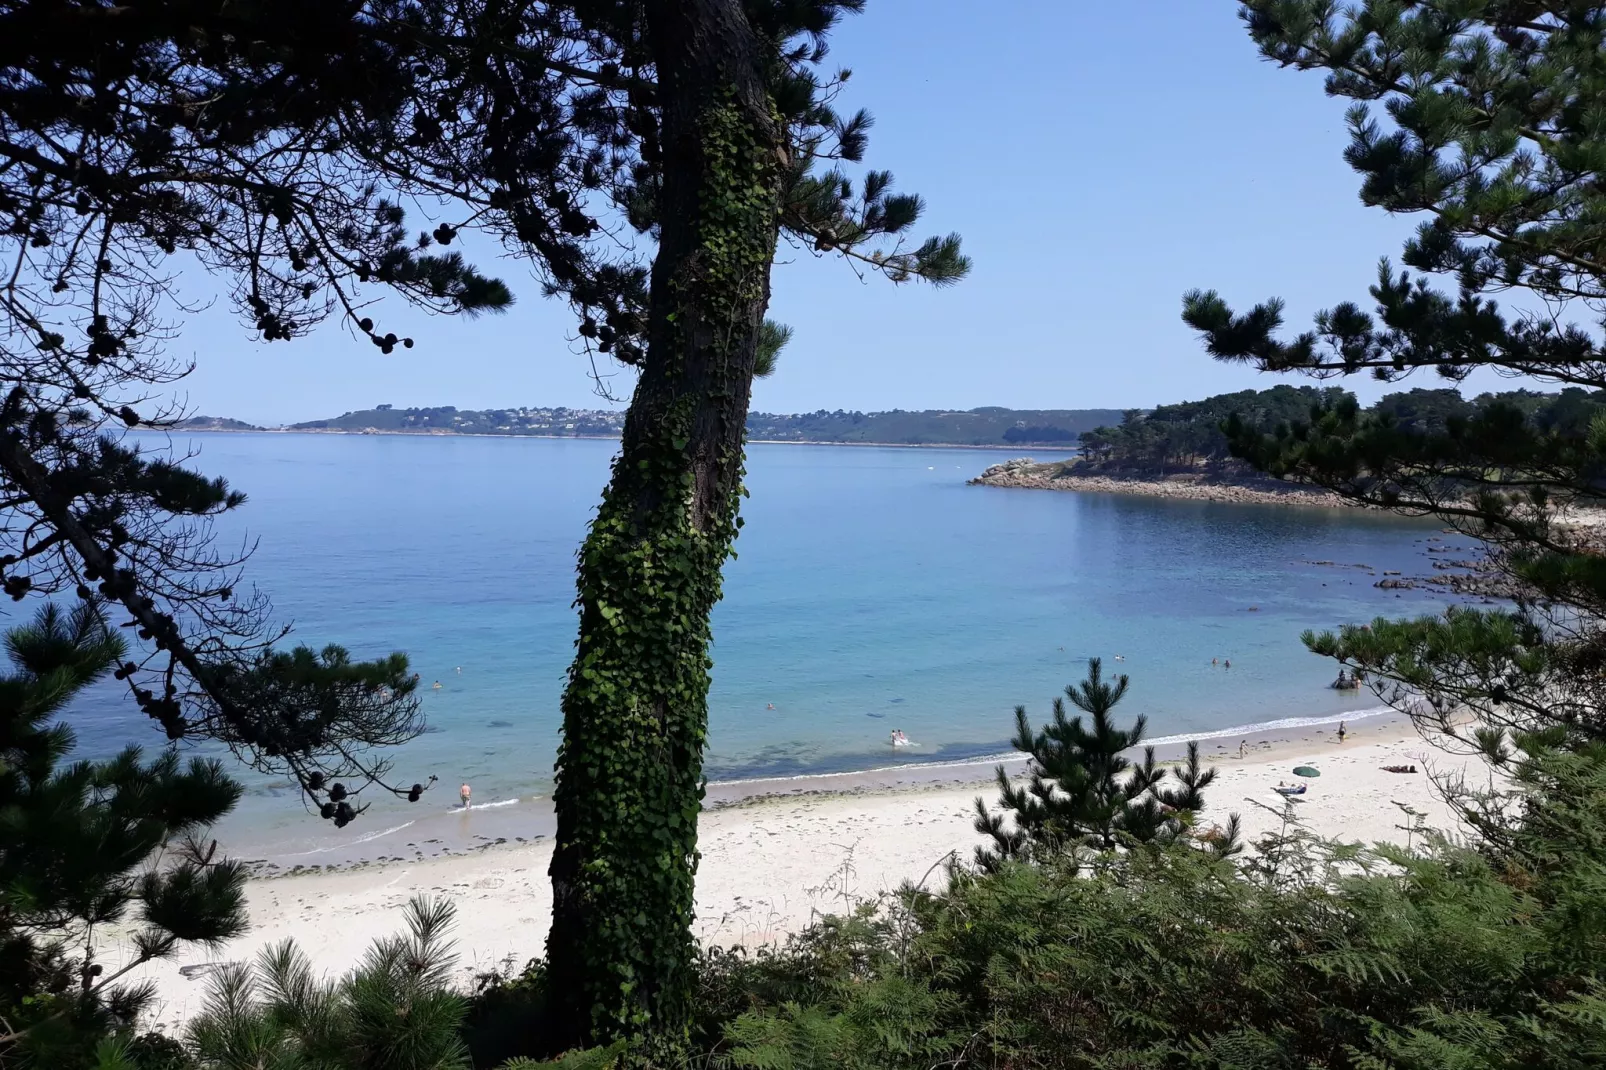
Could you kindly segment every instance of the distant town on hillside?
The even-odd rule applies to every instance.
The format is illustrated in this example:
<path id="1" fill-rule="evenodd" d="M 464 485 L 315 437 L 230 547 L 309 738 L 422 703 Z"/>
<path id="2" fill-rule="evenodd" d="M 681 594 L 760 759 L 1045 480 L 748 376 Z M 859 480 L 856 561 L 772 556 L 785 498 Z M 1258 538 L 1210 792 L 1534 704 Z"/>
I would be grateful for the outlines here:
<path id="1" fill-rule="evenodd" d="M 945 410 L 865 412 L 839 410 L 787 415 L 752 412 L 747 421 L 751 441 L 811 442 L 857 444 L 984 446 L 1075 446 L 1081 433 L 1122 421 L 1121 409 L 1015 410 L 999 407 L 985 407 L 962 411 Z M 180 425 L 186 430 L 447 434 L 609 438 L 622 434 L 623 411 L 537 407 L 473 410 L 452 407 L 400 408 L 383 404 L 331 418 L 297 423 L 280 428 L 264 428 L 229 418 L 197 416 Z"/>

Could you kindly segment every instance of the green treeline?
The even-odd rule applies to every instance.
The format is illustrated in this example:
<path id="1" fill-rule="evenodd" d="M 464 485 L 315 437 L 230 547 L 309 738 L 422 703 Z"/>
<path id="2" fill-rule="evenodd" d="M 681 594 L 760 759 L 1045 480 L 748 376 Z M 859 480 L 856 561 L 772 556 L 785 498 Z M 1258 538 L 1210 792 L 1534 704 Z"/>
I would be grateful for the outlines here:
<path id="1" fill-rule="evenodd" d="M 836 410 L 790 415 L 751 413 L 748 418 L 748 438 L 753 441 L 783 441 L 882 444 L 991 446 L 1014 444 L 1072 444 L 1079 435 L 1121 415 L 1117 409 L 1060 410 L 1015 410 L 999 407 L 983 407 L 965 411 L 944 410 L 864 412 Z"/>
<path id="2" fill-rule="evenodd" d="M 1354 400 L 1349 392 L 1337 387 L 1297 387 L 1281 384 L 1263 391 L 1247 390 L 1145 410 L 1127 410 L 1118 425 L 1097 427 L 1078 436 L 1088 460 L 1112 468 L 1158 471 L 1193 468 L 1230 461 L 1232 454 L 1224 425 L 1235 416 L 1245 427 L 1267 432 L 1310 421 L 1314 412 Z M 1564 436 L 1583 436 L 1593 418 L 1606 411 L 1606 392 L 1570 387 L 1558 393 L 1519 390 L 1482 394 L 1467 400 L 1456 389 L 1416 389 L 1388 394 L 1358 414 L 1400 431 L 1436 435 L 1474 418 L 1502 413 L 1537 430 Z"/>

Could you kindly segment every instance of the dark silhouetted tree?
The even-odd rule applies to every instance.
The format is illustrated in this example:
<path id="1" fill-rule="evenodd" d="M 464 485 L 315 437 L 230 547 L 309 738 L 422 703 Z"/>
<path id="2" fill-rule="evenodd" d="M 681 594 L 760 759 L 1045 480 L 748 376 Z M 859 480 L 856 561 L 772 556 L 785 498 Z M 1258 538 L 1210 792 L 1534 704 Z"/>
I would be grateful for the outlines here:
<path id="1" fill-rule="evenodd" d="M 194 305 L 174 290 L 178 266 L 205 265 L 258 339 L 272 343 L 300 336 L 333 313 L 384 353 L 413 342 L 380 329 L 364 310 L 363 284 L 384 286 L 436 311 L 470 313 L 507 307 L 508 289 L 405 227 L 400 194 L 377 184 L 380 168 L 364 165 L 357 130 L 390 125 L 416 94 L 417 5 L 294 1 L 267 6 L 220 3 L 62 5 L 0 0 L 0 243 L 9 267 L 0 299 L 0 587 L 15 600 L 31 594 L 100 597 L 126 616 L 139 644 L 118 672 L 136 703 L 174 739 L 218 739 L 254 768 L 294 778 L 318 810 L 342 825 L 362 809 L 358 793 L 387 774 L 380 747 L 409 739 L 421 729 L 410 676 L 400 657 L 362 665 L 301 651 L 281 657 L 268 603 L 242 577 L 242 555 L 218 552 L 210 525 L 244 496 L 151 450 L 154 440 L 126 438 L 126 428 L 171 426 L 180 416 L 166 393 L 190 368 L 163 353 Z"/>
<path id="2" fill-rule="evenodd" d="M 1401 257 L 1416 278 L 1383 262 L 1371 291 L 1375 313 L 1347 301 L 1317 315 L 1314 330 L 1281 337 L 1282 303 L 1274 299 L 1238 315 L 1214 291 L 1187 294 L 1183 314 L 1218 359 L 1323 377 L 1366 373 L 1388 382 L 1425 369 L 1454 382 L 1482 368 L 1582 388 L 1545 403 L 1528 392 L 1481 398 L 1470 409 L 1439 405 L 1428 420 L 1393 403 L 1368 412 L 1346 395 L 1273 429 L 1227 421 L 1233 452 L 1272 474 L 1313 482 L 1371 506 L 1439 518 L 1485 543 L 1516 598 L 1515 609 L 1456 608 L 1442 618 L 1348 626 L 1336 634 L 1307 635 L 1311 648 L 1363 667 L 1385 696 L 1433 728 L 1506 760 L 1514 733 L 1553 728 L 1576 740 L 1606 737 L 1606 561 L 1595 533 L 1567 522 L 1569 508 L 1606 499 L 1606 425 L 1595 406 L 1606 381 L 1599 316 L 1606 296 L 1606 145 L 1595 104 L 1606 91 L 1606 5 L 1587 3 L 1366 2 L 1342 7 L 1316 0 L 1250 0 L 1241 11 L 1264 56 L 1284 65 L 1327 72 L 1327 92 L 1350 99 L 1348 161 L 1359 175 L 1365 204 L 1425 217 Z M 1512 292 L 1528 309 L 1501 310 L 1493 297 Z"/>
<path id="3" fill-rule="evenodd" d="M 635 383 L 612 476 L 579 557 L 579 641 L 565 694 L 555 796 L 554 913 L 547 949 L 557 1021 L 582 1040 L 651 1029 L 671 1038 L 685 1030 L 695 954 L 691 931 L 709 680 L 710 617 L 738 528 L 745 429 L 753 378 L 770 370 L 789 331 L 766 323 L 772 261 L 782 240 L 893 280 L 955 281 L 969 268 L 955 236 L 905 241 L 924 208 L 919 196 L 894 192 L 888 171 L 848 172 L 864 158 L 870 116 L 836 109 L 849 72 L 824 70 L 829 33 L 861 0 L 579 0 L 568 3 L 422 5 L 414 37 L 437 51 L 419 54 L 422 92 L 407 115 L 352 135 L 401 189 L 465 204 L 462 225 L 487 228 L 530 260 L 548 293 L 570 301 L 579 319 L 576 342 L 589 356 L 635 368 Z"/>
<path id="4" fill-rule="evenodd" d="M 216 845 L 202 842 L 199 834 L 233 807 L 241 791 L 214 759 L 181 759 L 172 748 L 147 761 L 134 746 L 105 762 L 69 761 L 75 733 L 58 718 L 76 694 L 119 664 L 125 643 L 102 623 L 96 602 L 82 602 L 69 613 L 47 603 L 29 624 L 8 630 L 3 639 L 12 669 L 0 678 L 0 1064 L 11 1065 L 14 1057 L 40 1067 L 91 1065 L 90 1053 L 107 1033 L 127 1028 L 153 993 L 148 985 L 120 986 L 119 977 L 188 943 L 221 941 L 244 931 L 244 872 L 237 863 L 213 859 Z M 91 940 L 97 928 L 135 921 L 131 953 L 110 973 L 95 958 Z"/>
<path id="5" fill-rule="evenodd" d="M 869 115 L 836 110 L 849 72 L 823 70 L 830 29 L 863 0 L 302 1 L 288 5 L 68 6 L 0 2 L 0 24 L 19 84 L 0 112 L 13 126 L 12 242 L 29 263 L 29 296 L 12 307 L 19 366 L 45 368 L 46 391 L 22 390 L 0 435 L 0 464 L 30 515 L 52 537 L 38 553 L 58 587 L 103 583 L 161 652 L 156 685 L 135 694 L 173 732 L 217 730 L 262 765 L 288 771 L 325 808 L 337 774 L 377 780 L 384 770 L 341 734 L 349 719 L 308 734 L 258 722 L 226 687 L 254 667 L 265 640 L 260 613 L 227 622 L 237 636 L 210 619 L 234 584 L 193 581 L 177 608 L 127 554 L 126 541 L 76 485 L 28 464 L 66 437 L 80 454 L 98 450 L 95 422 L 150 422 L 128 395 L 169 375 L 150 360 L 162 331 L 150 321 L 171 295 L 159 266 L 176 249 L 188 250 L 233 282 L 237 305 L 265 341 L 293 337 L 330 312 L 385 351 L 409 343 L 376 325 L 355 295 L 363 284 L 384 284 L 443 312 L 505 307 L 510 295 L 449 250 L 464 229 L 483 229 L 530 262 L 547 294 L 568 300 L 579 318 L 575 342 L 588 356 L 637 369 L 635 387 L 611 481 L 580 557 L 580 639 L 564 700 L 549 962 L 563 1022 L 583 1035 L 681 1027 L 691 984 L 693 887 L 709 667 L 709 618 L 737 529 L 745 422 L 753 377 L 773 368 L 787 329 L 766 323 L 770 267 L 780 240 L 894 280 L 954 281 L 968 269 L 956 237 L 905 241 L 924 206 L 881 171 L 848 172 L 865 154 Z M 393 712 L 391 739 L 409 732 L 412 696 L 395 680 L 370 692 L 373 715 Z M 445 220 L 416 237 L 405 230 L 402 203 L 426 205 Z M 190 520 L 226 507 L 221 486 L 186 501 Z M 195 534 L 183 534 L 164 563 L 193 565 Z M 15 566 L 6 581 L 39 582 Z"/>
<path id="6" fill-rule="evenodd" d="M 1215 770 L 1201 768 L 1196 742 L 1188 745 L 1188 765 L 1172 769 L 1178 788 L 1161 787 L 1168 771 L 1156 765 L 1153 747 L 1145 748 L 1142 764 L 1134 764 L 1125 754 L 1142 743 L 1147 719 L 1139 715 L 1128 729 L 1117 726 L 1111 711 L 1126 695 L 1130 679 L 1123 674 L 1108 682 L 1103 678 L 1100 658 L 1090 659 L 1088 679 L 1066 688 L 1065 697 L 1053 700 L 1052 721 L 1034 732 L 1024 706 L 1017 706 L 1014 748 L 1031 756 L 1025 784 L 1017 787 L 1001 765 L 997 770 L 1000 811 L 993 811 L 978 797 L 976 829 L 994 839 L 991 847 L 977 847 L 976 862 L 987 870 L 1008 859 L 1026 860 L 1081 848 L 1110 852 L 1126 841 L 1141 842 L 1176 838 L 1204 803 L 1203 792 L 1215 778 Z M 1067 716 L 1065 698 L 1088 717 Z"/>

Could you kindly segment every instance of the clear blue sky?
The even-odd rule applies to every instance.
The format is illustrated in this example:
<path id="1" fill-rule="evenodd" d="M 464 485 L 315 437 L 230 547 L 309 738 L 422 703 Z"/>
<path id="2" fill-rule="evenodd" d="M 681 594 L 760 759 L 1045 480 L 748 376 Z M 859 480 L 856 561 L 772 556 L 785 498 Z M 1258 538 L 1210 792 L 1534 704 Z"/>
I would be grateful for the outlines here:
<path id="1" fill-rule="evenodd" d="M 1218 288 L 1235 305 L 1281 294 L 1299 328 L 1315 309 L 1364 294 L 1380 254 L 1396 255 L 1413 222 L 1360 206 L 1357 179 L 1342 160 L 1344 102 L 1325 97 L 1320 75 L 1282 70 L 1259 59 L 1229 0 L 1155 0 L 1126 4 L 952 0 L 870 0 L 866 14 L 847 20 L 835 38 L 832 60 L 855 71 L 843 106 L 869 108 L 877 118 L 867 159 L 929 202 L 921 233 L 960 231 L 976 266 L 969 280 L 945 290 L 859 279 L 841 262 L 784 247 L 774 277 L 772 315 L 796 328 L 776 375 L 755 388 L 759 410 L 1015 407 L 1141 407 L 1275 382 L 1272 378 L 1210 361 L 1178 317 L 1181 293 L 1194 286 Z M 200 365 L 185 385 L 192 410 L 268 423 L 303 420 L 383 403 L 471 408 L 536 404 L 599 407 L 584 361 L 564 341 L 573 325 L 565 307 L 543 300 L 519 261 L 493 263 L 521 297 L 510 313 L 477 321 L 423 317 L 387 300 L 381 314 L 386 327 L 416 336 L 418 347 L 385 356 L 332 323 L 294 343 L 253 344 L 221 302 L 186 326 L 175 351 Z M 1349 384 L 1368 399 L 1381 388 L 1358 378 Z M 187 276 L 184 288 L 199 297 L 204 280 Z"/>

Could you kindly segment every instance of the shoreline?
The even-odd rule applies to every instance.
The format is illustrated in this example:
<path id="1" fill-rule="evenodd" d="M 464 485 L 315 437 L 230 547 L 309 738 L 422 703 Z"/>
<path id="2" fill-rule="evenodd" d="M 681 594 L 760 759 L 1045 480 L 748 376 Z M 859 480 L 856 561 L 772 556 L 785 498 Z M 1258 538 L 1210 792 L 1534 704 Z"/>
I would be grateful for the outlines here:
<path id="1" fill-rule="evenodd" d="M 1367 508 L 1331 492 L 1267 479 L 1228 480 L 1204 475 L 1155 476 L 1099 474 L 1080 475 L 1067 472 L 1061 462 L 1036 462 L 1030 458 L 1018 458 L 989 468 L 980 475 L 969 480 L 968 484 L 1003 488 L 1122 494 L 1174 499 L 1249 504 L 1295 505 L 1328 508 L 1361 509 Z"/>
<path id="2" fill-rule="evenodd" d="M 967 486 L 1127 495 L 1176 500 L 1375 511 L 1372 507 L 1328 491 L 1266 478 L 1225 479 L 1207 474 L 1184 474 L 1152 476 L 1099 473 L 1080 475 L 1069 470 L 1066 461 L 1037 462 L 1025 456 L 985 468 L 982 474 L 966 481 Z M 1606 532 L 1606 507 L 1573 504 L 1560 511 L 1555 519 L 1559 528 L 1592 533 Z"/>
<path id="3" fill-rule="evenodd" d="M 480 803 L 465 810 L 458 804 L 420 814 L 403 809 L 380 819 L 348 840 L 288 850 L 265 844 L 223 842 L 225 853 L 246 863 L 255 878 L 265 880 L 372 869 L 517 849 L 521 846 L 550 840 L 557 828 L 549 793 L 543 792 Z M 862 798 L 879 794 L 991 784 L 1000 764 L 1013 776 L 1022 772 L 1026 759 L 1014 751 L 958 759 L 892 762 L 868 768 L 708 781 L 703 810 L 707 814 L 774 800 L 814 798 Z M 1298 732 L 1302 737 L 1332 731 L 1341 720 L 1349 723 L 1353 734 L 1364 726 L 1408 725 L 1404 716 L 1386 706 L 1377 705 L 1321 715 L 1280 718 L 1268 722 L 1163 736 L 1146 741 L 1162 763 L 1184 759 L 1188 741 L 1197 741 L 1206 760 L 1225 759 L 1241 739 L 1252 753 L 1267 753 L 1274 741 Z M 386 828 L 385 820 L 399 821 Z"/>
<path id="4" fill-rule="evenodd" d="M 172 428 L 146 428 L 147 433 L 258 434 L 285 435 L 297 434 L 322 435 L 437 437 L 516 439 L 534 439 L 552 441 L 621 441 L 618 435 L 551 435 L 496 433 L 470 433 L 432 429 L 409 430 L 367 429 L 269 428 L 176 427 Z M 1017 451 L 1022 444 L 981 444 L 882 442 L 855 442 L 820 440 L 787 440 L 751 439 L 745 445 L 785 445 L 838 446 L 864 448 L 941 449 Z M 1068 445 L 1062 451 L 1073 455 L 1079 447 Z M 1052 450 L 1053 446 L 1038 446 L 1039 449 Z"/>
<path id="5" fill-rule="evenodd" d="M 706 807 L 701 817 L 696 934 L 706 943 L 752 946 L 776 943 L 825 913 L 840 913 L 906 881 L 941 880 L 941 863 L 955 854 L 967 859 L 981 839 L 972 826 L 975 797 L 994 798 L 991 766 L 978 766 L 899 786 L 844 785 L 841 790 L 784 790 Z M 398 930 L 404 903 L 417 892 L 448 897 L 460 908 L 454 936 L 461 955 L 452 979 L 466 986 L 477 972 L 508 966 L 516 969 L 542 949 L 552 907 L 547 872 L 553 846 L 549 838 L 426 858 L 250 880 L 246 890 L 252 930 L 217 949 L 187 948 L 174 958 L 135 970 L 129 981 L 150 980 L 158 990 L 153 1024 L 170 1031 L 201 1009 L 208 973 L 219 964 L 251 961 L 263 948 L 292 937 L 312 954 L 317 971 L 336 976 L 356 963 L 373 939 Z M 1199 824 L 1207 828 L 1238 812 L 1249 842 L 1279 823 L 1283 800 L 1270 790 L 1297 764 L 1316 763 L 1325 776 L 1310 782 L 1309 794 L 1288 805 L 1314 833 L 1364 842 L 1408 840 L 1408 811 L 1427 815 L 1428 825 L 1454 830 L 1454 815 L 1433 794 L 1427 772 L 1471 768 L 1477 761 L 1435 750 L 1405 718 L 1379 715 L 1357 720 L 1343 745 L 1321 724 L 1272 728 L 1257 739 L 1244 738 L 1244 758 L 1238 758 L 1237 738 L 1217 737 L 1204 756 L 1219 772 Z M 108 933 L 99 958 L 112 969 L 128 951 L 126 931 Z M 1418 765 L 1419 774 L 1389 774 L 1378 767 L 1399 762 Z"/>

